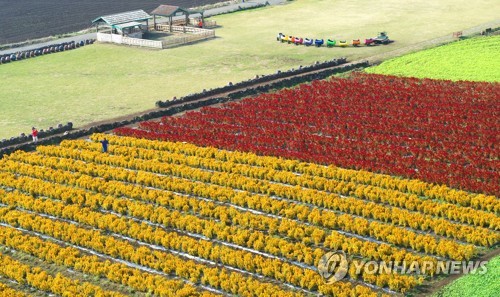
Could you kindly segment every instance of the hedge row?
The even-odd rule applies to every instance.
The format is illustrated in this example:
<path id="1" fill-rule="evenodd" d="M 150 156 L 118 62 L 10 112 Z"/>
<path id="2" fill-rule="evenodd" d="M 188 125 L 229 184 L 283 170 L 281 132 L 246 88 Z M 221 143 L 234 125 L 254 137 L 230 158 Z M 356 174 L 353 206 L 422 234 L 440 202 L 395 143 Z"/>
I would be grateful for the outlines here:
<path id="1" fill-rule="evenodd" d="M 39 132 L 38 136 L 39 138 L 43 138 L 68 131 L 72 130 L 73 124 L 70 122 L 66 123 L 68 124 L 62 125 L 64 124 L 58 124 L 57 128 L 50 127 L 46 130 L 41 129 Z M 5 147 L 15 145 L 27 142 L 31 140 L 31 136 L 32 135 L 23 133 L 19 135 L 21 136 L 16 137 L 12 137 L 9 139 L 2 139 L 0 142 L 0 149 L 5 148 Z"/>
<path id="2" fill-rule="evenodd" d="M 340 59 L 335 59 L 321 63 L 317 62 L 312 65 L 304 67 L 301 66 L 297 69 L 293 69 L 286 71 L 278 71 L 274 74 L 257 76 L 254 78 L 234 84 L 230 82 L 228 85 L 206 91 L 205 89 L 202 92 L 188 95 L 178 99 L 174 97 L 172 100 L 162 101 L 157 101 L 155 106 L 164 108 L 182 103 L 194 101 L 206 97 L 233 91 L 241 88 L 245 88 L 257 84 L 265 83 L 273 80 L 280 79 L 318 70 L 340 65 L 346 63 L 346 58 L 338 58 Z"/>
<path id="3" fill-rule="evenodd" d="M 176 101 L 177 105 L 154 111 L 127 120 L 104 124 L 99 125 L 86 129 L 77 130 L 69 132 L 64 135 L 61 134 L 39 140 L 37 144 L 44 145 L 58 144 L 65 139 L 75 139 L 90 135 L 94 133 L 99 133 L 112 130 L 116 128 L 148 120 L 165 116 L 169 116 L 189 110 L 195 109 L 215 104 L 227 102 L 262 93 L 268 92 L 272 90 L 290 87 L 307 82 L 326 78 L 334 74 L 345 72 L 356 69 L 368 67 L 369 63 L 367 61 L 343 65 L 333 68 L 329 68 L 322 71 L 296 76 L 276 82 L 258 86 L 258 87 L 250 87 L 240 91 L 233 92 L 225 97 L 216 97 L 203 100 L 198 100 L 208 96 L 207 92 L 190 95 Z M 16 150 L 30 151 L 35 149 L 36 145 L 30 142 L 25 143 L 5 148 L 0 148 L 0 157 Z M 336 64 L 332 61 L 338 61 L 335 63 L 345 62 L 345 58 L 331 61 L 321 64 L 317 64 L 301 68 L 314 69 L 326 68 Z M 237 83 L 241 88 L 242 84 L 247 86 L 251 84 L 247 82 Z M 267 81 L 272 80 L 268 77 L 275 77 L 275 75 L 270 76 L 266 76 Z M 293 76 L 301 71 L 299 68 L 298 72 L 293 72 Z M 278 72 L 276 75 L 282 74 Z M 218 89 L 224 89 L 225 87 Z"/>

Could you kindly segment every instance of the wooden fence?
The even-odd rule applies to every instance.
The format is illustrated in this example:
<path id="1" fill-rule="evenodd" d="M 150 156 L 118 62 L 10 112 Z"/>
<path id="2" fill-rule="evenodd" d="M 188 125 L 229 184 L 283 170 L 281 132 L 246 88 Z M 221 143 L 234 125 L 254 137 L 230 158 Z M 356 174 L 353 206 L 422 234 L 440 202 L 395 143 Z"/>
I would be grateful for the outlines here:
<path id="1" fill-rule="evenodd" d="M 157 19 L 156 28 L 155 28 L 153 24 L 150 24 L 148 27 L 149 30 L 158 30 L 157 28 L 163 28 L 164 26 L 168 26 L 170 25 L 169 21 L 166 21 L 161 19 Z M 217 26 L 217 22 L 215 20 L 207 19 L 204 22 L 204 29 L 213 28 Z M 184 18 L 181 19 L 173 20 L 172 23 L 173 26 L 177 26 L 186 25 L 186 22 Z M 194 26 L 198 25 L 199 19 L 195 18 L 190 18 L 189 20 L 190 24 Z"/>
<path id="2" fill-rule="evenodd" d="M 163 49 L 162 42 L 160 41 L 156 41 L 143 39 L 133 38 L 128 37 L 116 34 L 112 34 L 102 33 L 98 32 L 100 33 L 97 33 L 97 40 L 100 42 L 110 42 L 119 44 L 123 44 L 144 47 Z"/>
<path id="3" fill-rule="evenodd" d="M 214 32 L 211 30 L 209 30 L 213 32 L 203 32 L 190 35 L 175 37 L 171 39 L 162 42 L 164 48 L 174 47 L 177 46 L 194 42 L 207 39 L 214 38 L 215 36 Z"/>
<path id="4" fill-rule="evenodd" d="M 204 23 L 204 28 L 213 28 L 217 26 L 217 22 L 214 20 L 205 20 Z"/>
<path id="5" fill-rule="evenodd" d="M 163 48 L 168 48 L 177 46 L 198 41 L 215 37 L 215 31 L 213 30 L 193 27 L 185 26 L 172 26 L 172 32 L 181 33 L 187 33 L 183 36 L 175 36 L 171 37 L 166 40 L 162 41 Z M 155 29 L 158 31 L 170 31 L 170 26 L 167 24 L 157 24 Z"/>
<path id="6" fill-rule="evenodd" d="M 163 41 L 158 41 L 135 38 L 114 34 L 98 32 L 97 35 L 97 40 L 100 42 L 108 42 L 120 44 L 161 49 L 164 48 L 169 48 L 198 41 L 215 37 L 215 30 L 185 26 L 172 26 L 172 32 L 181 33 L 186 33 L 182 36 L 173 36 Z M 170 31 L 170 25 L 166 24 L 156 24 L 156 31 Z"/>

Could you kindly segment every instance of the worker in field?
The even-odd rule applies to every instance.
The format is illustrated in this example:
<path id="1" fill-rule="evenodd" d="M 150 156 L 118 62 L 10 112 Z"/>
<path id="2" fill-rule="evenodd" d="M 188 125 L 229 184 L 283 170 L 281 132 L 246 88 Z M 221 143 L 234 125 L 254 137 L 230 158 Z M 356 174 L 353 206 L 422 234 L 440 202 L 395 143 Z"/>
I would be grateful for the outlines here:
<path id="1" fill-rule="evenodd" d="M 34 127 L 32 127 L 32 135 L 33 141 L 34 143 L 38 142 L 38 130 Z"/>
<path id="2" fill-rule="evenodd" d="M 102 145 L 102 152 L 105 153 L 108 151 L 108 145 L 109 143 L 107 139 L 105 137 L 104 140 L 100 141 Z"/>

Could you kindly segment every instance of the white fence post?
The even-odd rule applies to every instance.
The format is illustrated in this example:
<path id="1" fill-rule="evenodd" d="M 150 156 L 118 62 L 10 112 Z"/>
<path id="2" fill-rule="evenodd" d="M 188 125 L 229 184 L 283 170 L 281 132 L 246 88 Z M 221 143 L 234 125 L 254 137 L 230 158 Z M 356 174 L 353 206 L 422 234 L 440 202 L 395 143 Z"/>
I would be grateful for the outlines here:
<path id="1" fill-rule="evenodd" d="M 158 48 L 160 49 L 184 44 L 201 40 L 215 37 L 215 32 L 214 30 L 181 26 L 172 26 L 172 30 L 175 32 L 188 32 L 193 34 L 187 36 L 179 37 L 164 41 L 158 41 L 134 38 L 124 36 L 116 34 L 97 33 L 97 40 L 100 42 L 110 42 L 120 44 L 124 44 L 138 46 L 143 47 Z"/>
<path id="2" fill-rule="evenodd" d="M 162 42 L 160 41 L 149 40 L 143 39 L 134 38 L 123 36 L 117 34 L 113 34 L 97 33 L 97 40 L 101 42 L 110 42 L 120 44 L 134 45 L 136 46 L 156 48 L 162 48 Z"/>

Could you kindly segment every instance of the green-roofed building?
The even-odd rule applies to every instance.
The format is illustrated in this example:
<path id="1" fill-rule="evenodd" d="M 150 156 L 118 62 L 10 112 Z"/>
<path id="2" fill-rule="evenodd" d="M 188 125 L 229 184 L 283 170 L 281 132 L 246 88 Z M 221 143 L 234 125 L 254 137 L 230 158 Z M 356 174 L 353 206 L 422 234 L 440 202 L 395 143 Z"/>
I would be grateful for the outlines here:
<path id="1" fill-rule="evenodd" d="M 93 20 L 92 23 L 97 27 L 97 31 L 101 30 L 101 33 L 103 28 L 110 33 L 115 34 L 119 34 L 125 36 L 136 38 L 142 38 L 143 32 L 148 30 L 149 26 L 149 20 L 152 19 L 152 16 L 142 10 L 136 10 L 132 11 L 109 15 L 101 16 Z"/>

